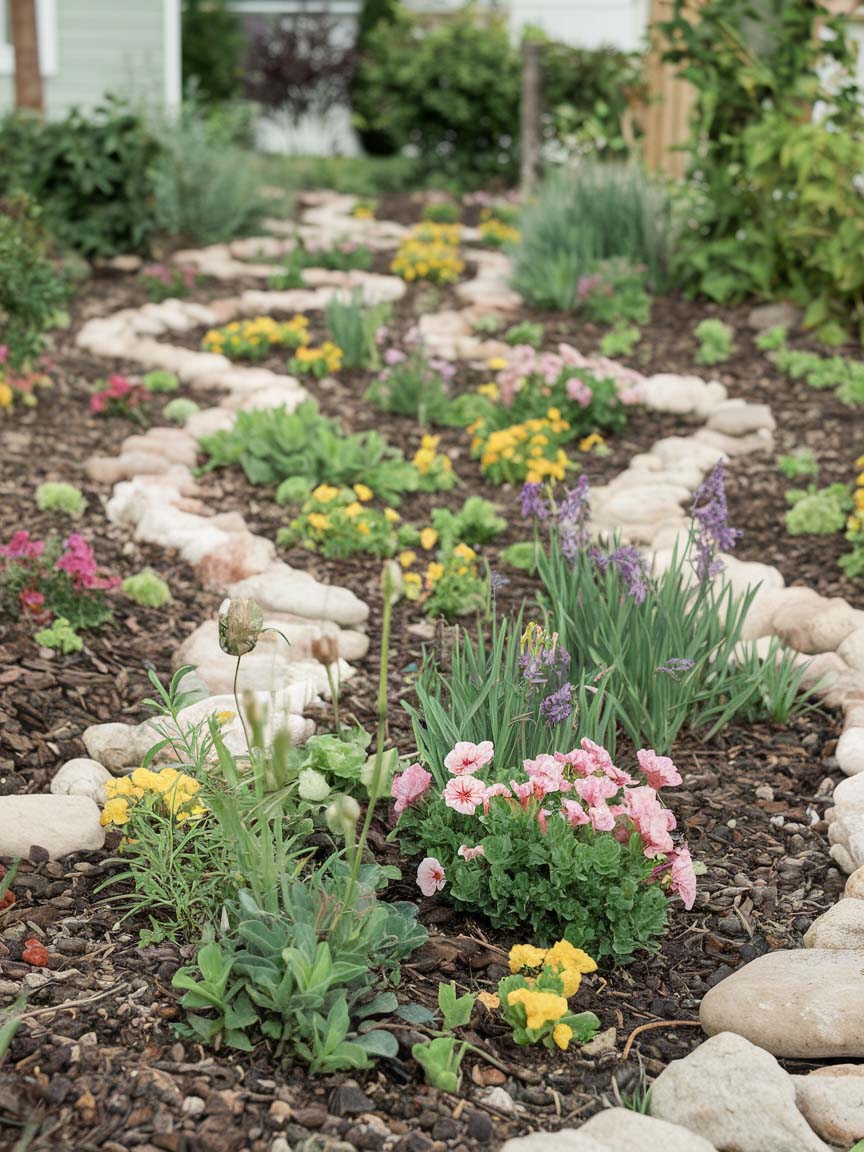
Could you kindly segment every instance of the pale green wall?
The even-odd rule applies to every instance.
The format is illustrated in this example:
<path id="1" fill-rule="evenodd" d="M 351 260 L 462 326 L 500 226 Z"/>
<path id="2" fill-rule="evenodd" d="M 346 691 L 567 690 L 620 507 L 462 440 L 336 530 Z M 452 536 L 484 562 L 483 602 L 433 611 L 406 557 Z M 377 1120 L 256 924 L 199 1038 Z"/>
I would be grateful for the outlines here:
<path id="1" fill-rule="evenodd" d="M 165 72 L 163 49 L 163 0 L 57 0 L 58 40 L 58 66 L 56 75 L 44 78 L 46 110 L 50 117 L 62 116 L 74 105 L 86 108 L 99 102 L 108 91 L 136 102 L 160 107 L 164 104 Z M 11 109 L 13 101 L 13 78 L 0 75 L 0 113 Z"/>

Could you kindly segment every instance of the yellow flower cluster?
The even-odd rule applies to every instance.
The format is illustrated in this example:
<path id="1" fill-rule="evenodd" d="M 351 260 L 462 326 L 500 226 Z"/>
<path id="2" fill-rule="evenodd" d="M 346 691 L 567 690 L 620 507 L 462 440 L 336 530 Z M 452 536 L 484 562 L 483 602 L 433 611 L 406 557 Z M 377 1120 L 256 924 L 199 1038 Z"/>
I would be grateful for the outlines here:
<path id="1" fill-rule="evenodd" d="M 464 264 L 459 254 L 460 226 L 424 223 L 413 228 L 402 242 L 391 265 L 391 271 L 406 281 L 425 280 L 440 284 L 450 284 L 456 281 L 464 269 Z"/>
<path id="2" fill-rule="evenodd" d="M 4 381 L 0 379 L 0 409 L 7 408 L 11 408 L 13 403 L 14 395 L 12 388 Z"/>
<path id="3" fill-rule="evenodd" d="M 502 247 L 519 243 L 521 239 L 521 230 L 492 215 L 488 209 L 484 209 L 479 227 L 481 238 L 485 243 L 497 247 Z"/>
<path id="4" fill-rule="evenodd" d="M 106 782 L 105 788 L 107 797 L 100 819 L 102 825 L 123 826 L 129 821 L 130 807 L 148 794 L 160 798 L 165 811 L 175 816 L 178 821 L 201 817 L 207 809 L 195 799 L 200 786 L 194 778 L 170 767 L 156 771 L 141 767 L 134 770 L 131 775 L 112 779 Z"/>
<path id="5" fill-rule="evenodd" d="M 233 357 L 264 358 L 272 347 L 282 346 L 298 349 L 309 342 L 308 319 L 302 315 L 296 315 L 289 321 L 280 323 L 268 316 L 261 316 L 251 320 L 234 321 L 222 327 L 208 331 L 201 342 L 205 351 Z"/>
<path id="6" fill-rule="evenodd" d="M 326 341 L 319 347 L 299 347 L 289 365 L 294 371 L 304 374 L 310 374 L 318 378 L 337 372 L 341 369 L 344 354 L 342 349 L 331 341 Z"/>
<path id="7" fill-rule="evenodd" d="M 855 460 L 855 468 L 860 471 L 856 480 L 856 488 L 854 494 L 854 510 L 847 520 L 847 533 L 853 538 L 853 542 L 857 542 L 854 538 L 858 536 L 864 537 L 864 454 Z"/>
<path id="8" fill-rule="evenodd" d="M 570 424 L 562 418 L 559 409 L 549 408 L 546 417 L 532 419 L 500 429 L 486 431 L 483 421 L 478 421 L 467 428 L 472 437 L 471 450 L 474 457 L 479 456 L 482 470 L 496 483 L 525 481 L 533 483 L 541 483 L 547 480 L 562 481 L 570 464 L 566 454 L 560 446 L 562 435 L 569 430 Z"/>
<path id="9" fill-rule="evenodd" d="M 597 971 L 597 963 L 582 950 L 575 947 L 568 941 L 562 940 L 549 949 L 541 949 L 531 945 L 516 945 L 511 949 L 508 959 L 511 972 L 518 973 L 527 970 L 549 968 L 558 975 L 563 984 L 563 995 L 568 998 L 576 994 L 581 983 L 581 975 Z"/>
<path id="10" fill-rule="evenodd" d="M 580 452 L 588 452 L 595 448 L 601 448 L 605 446 L 605 440 L 603 436 L 597 432 L 593 432 L 579 441 L 578 447 Z"/>
<path id="11" fill-rule="evenodd" d="M 399 513 L 388 507 L 382 511 L 369 506 L 374 494 L 366 485 L 357 484 L 350 488 L 341 488 L 322 483 L 311 494 L 287 529 L 280 530 L 278 541 L 281 545 L 290 546 L 297 544 L 331 558 L 343 558 L 358 552 L 366 552 L 380 556 L 391 556 L 397 545 L 393 526 L 400 520 Z"/>
<path id="12" fill-rule="evenodd" d="M 469 583 L 480 579 L 476 552 L 466 544 L 460 543 L 439 560 L 428 561 L 422 575 L 413 569 L 418 560 L 418 553 L 412 549 L 406 549 L 399 553 L 397 559 L 403 571 L 403 584 L 406 599 L 417 600 L 425 591 L 425 597 L 432 597 L 444 580 L 451 586 L 460 581 Z M 425 551 L 431 551 L 438 543 L 438 533 L 430 526 L 420 532 L 420 546 Z"/>
<path id="13" fill-rule="evenodd" d="M 351 213 L 352 217 L 356 219 L 375 219 L 375 214 L 374 207 L 369 201 L 360 201 L 353 209 Z"/>

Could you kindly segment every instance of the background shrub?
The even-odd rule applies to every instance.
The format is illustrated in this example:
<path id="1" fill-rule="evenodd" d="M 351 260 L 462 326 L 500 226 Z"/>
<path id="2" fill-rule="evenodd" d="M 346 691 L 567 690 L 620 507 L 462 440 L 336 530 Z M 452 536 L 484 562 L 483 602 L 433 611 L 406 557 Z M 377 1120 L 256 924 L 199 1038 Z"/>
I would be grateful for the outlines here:
<path id="1" fill-rule="evenodd" d="M 225 0 L 184 0 L 182 16 L 182 69 L 185 92 L 213 102 L 229 101 L 238 97 L 241 91 L 246 40 L 241 19 L 227 8 Z"/>
<path id="2" fill-rule="evenodd" d="M 42 351 L 43 335 L 66 296 L 66 287 L 63 279 L 46 255 L 38 209 L 22 194 L 0 203 L 0 344 L 7 348 L 8 361 L 13 370 L 20 370 Z"/>
<path id="3" fill-rule="evenodd" d="M 671 215 L 665 191 L 634 167 L 581 162 L 575 169 L 555 173 L 544 181 L 536 202 L 526 207 L 521 215 L 522 241 L 515 254 L 514 284 L 530 303 L 538 307 L 571 308 L 580 278 L 591 273 L 600 261 L 618 256 L 646 268 L 649 286 L 658 290 L 667 284 L 672 245 Z"/>
<path id="4" fill-rule="evenodd" d="M 155 226 L 153 185 L 150 170 L 160 148 L 142 118 L 111 98 L 87 116 L 74 109 L 63 120 L 45 123 L 24 115 L 8 117 L 0 122 L 0 195 L 23 190 L 42 207 L 44 227 L 63 245 L 90 257 L 109 256 L 119 251 L 144 251 Z"/>
<path id="5" fill-rule="evenodd" d="M 160 229 L 173 235 L 182 234 L 206 243 L 227 239 L 252 230 L 265 209 L 265 201 L 260 197 L 259 178 L 243 152 L 233 142 L 236 135 L 235 124 L 230 116 L 209 117 L 198 103 L 184 105 L 179 119 L 161 121 L 156 128 L 160 149 L 152 168 L 154 192 L 154 218 Z"/>

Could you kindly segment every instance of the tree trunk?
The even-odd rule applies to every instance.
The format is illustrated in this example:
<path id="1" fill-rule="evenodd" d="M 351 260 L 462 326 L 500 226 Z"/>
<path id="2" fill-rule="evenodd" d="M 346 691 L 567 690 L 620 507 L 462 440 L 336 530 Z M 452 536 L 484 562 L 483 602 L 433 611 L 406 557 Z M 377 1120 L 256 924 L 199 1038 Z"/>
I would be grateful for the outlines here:
<path id="1" fill-rule="evenodd" d="M 541 44 L 526 38 L 523 44 L 522 91 L 520 110 L 520 193 L 526 198 L 532 194 L 536 185 L 540 158 L 542 98 L 542 79 Z"/>
<path id="2" fill-rule="evenodd" d="M 42 80 L 40 70 L 35 0 L 11 0 L 11 26 L 15 63 L 15 106 L 19 109 L 29 109 L 42 113 L 44 108 Z"/>

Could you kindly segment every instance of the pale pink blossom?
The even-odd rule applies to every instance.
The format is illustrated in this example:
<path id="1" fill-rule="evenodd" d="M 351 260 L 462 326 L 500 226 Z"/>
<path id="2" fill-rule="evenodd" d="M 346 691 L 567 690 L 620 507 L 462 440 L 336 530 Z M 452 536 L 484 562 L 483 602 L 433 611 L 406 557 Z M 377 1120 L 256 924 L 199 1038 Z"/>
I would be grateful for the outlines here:
<path id="1" fill-rule="evenodd" d="M 682 784 L 682 779 L 671 758 L 664 756 L 659 756 L 651 749 L 640 749 L 637 753 L 637 760 L 649 786 L 658 790 L 663 787 L 673 787 Z"/>
<path id="2" fill-rule="evenodd" d="M 488 813 L 491 799 L 497 797 L 512 798 L 512 794 L 507 786 L 502 783 L 494 783 L 485 789 L 483 797 L 483 801 L 484 813 Z"/>
<path id="3" fill-rule="evenodd" d="M 679 894 L 687 910 L 692 909 L 696 895 L 696 876 L 690 852 L 685 844 L 674 852 L 671 869 L 671 890 Z"/>
<path id="4" fill-rule="evenodd" d="M 527 759 L 523 761 L 523 767 L 531 780 L 537 785 L 541 786 L 545 794 L 558 791 L 568 791 L 573 785 L 563 776 L 563 766 L 553 755 L 542 754 L 535 760 Z"/>
<path id="5" fill-rule="evenodd" d="M 579 377 L 570 377 L 566 383 L 566 392 L 568 399 L 582 407 L 587 407 L 591 402 L 593 398 L 593 393 L 590 387 Z"/>
<path id="6" fill-rule="evenodd" d="M 597 831 L 612 831 L 615 826 L 615 818 L 609 807 L 604 803 L 589 807 L 588 812 L 588 817 L 594 830 Z"/>
<path id="7" fill-rule="evenodd" d="M 481 857 L 485 858 L 486 854 L 485 849 L 482 844 L 474 847 L 470 847 L 462 844 L 457 852 L 457 856 L 463 858 L 466 862 Z"/>
<path id="8" fill-rule="evenodd" d="M 539 359 L 539 371 L 547 385 L 553 385 L 559 377 L 564 366 L 564 362 L 562 358 L 556 354 L 547 352 L 542 354 Z"/>
<path id="9" fill-rule="evenodd" d="M 465 741 L 457 743 L 445 758 L 444 763 L 452 774 L 458 776 L 475 773 L 491 761 L 494 754 L 494 744 L 490 741 L 484 741 L 479 744 Z"/>
<path id="10" fill-rule="evenodd" d="M 483 803 L 486 792 L 486 788 L 482 781 L 470 775 L 452 777 L 442 793 L 445 804 L 452 809 L 463 814 L 473 815 L 479 805 Z"/>
<path id="11" fill-rule="evenodd" d="M 443 889 L 446 883 L 446 876 L 445 871 L 439 860 L 434 857 L 425 857 L 417 868 L 417 883 L 423 895 L 429 897 L 433 896 L 439 891 Z"/>
<path id="12" fill-rule="evenodd" d="M 561 815 L 565 818 L 572 827 L 589 824 L 589 818 L 582 805 L 579 801 L 567 799 L 562 802 Z"/>
<path id="13" fill-rule="evenodd" d="M 605 776 L 591 776 L 584 779 L 576 780 L 575 789 L 579 796 L 589 807 L 605 805 L 608 800 L 613 798 L 619 790 L 616 784 Z"/>
<path id="14" fill-rule="evenodd" d="M 391 795 L 396 801 L 394 808 L 397 815 L 401 814 L 406 808 L 424 795 L 430 786 L 433 776 L 418 763 L 414 763 L 406 768 L 402 773 L 395 776 L 392 782 Z"/>
<path id="15" fill-rule="evenodd" d="M 581 742 L 581 749 L 587 756 L 593 771 L 602 773 L 620 787 L 635 782 L 632 776 L 614 764 L 610 755 L 606 749 L 587 738 L 583 738 Z"/>
<path id="16" fill-rule="evenodd" d="M 653 788 L 644 786 L 629 789 L 624 796 L 628 807 L 628 814 L 643 842 L 643 850 L 647 857 L 670 853 L 675 849 L 670 833 L 676 826 L 675 815 L 661 805 Z"/>

